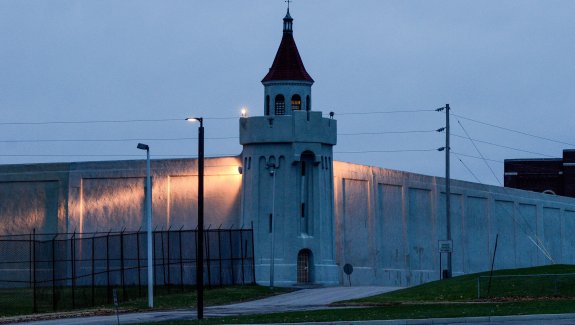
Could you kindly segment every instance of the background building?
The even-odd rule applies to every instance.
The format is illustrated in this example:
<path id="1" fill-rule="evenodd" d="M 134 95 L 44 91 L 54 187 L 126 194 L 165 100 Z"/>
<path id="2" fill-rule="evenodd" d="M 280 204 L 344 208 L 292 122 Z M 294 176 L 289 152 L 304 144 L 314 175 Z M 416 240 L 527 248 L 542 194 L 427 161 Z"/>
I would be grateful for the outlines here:
<path id="1" fill-rule="evenodd" d="M 563 151 L 563 158 L 551 159 L 506 159 L 504 167 L 504 186 L 532 191 L 571 197 L 575 197 L 575 150 L 572 149 Z"/>

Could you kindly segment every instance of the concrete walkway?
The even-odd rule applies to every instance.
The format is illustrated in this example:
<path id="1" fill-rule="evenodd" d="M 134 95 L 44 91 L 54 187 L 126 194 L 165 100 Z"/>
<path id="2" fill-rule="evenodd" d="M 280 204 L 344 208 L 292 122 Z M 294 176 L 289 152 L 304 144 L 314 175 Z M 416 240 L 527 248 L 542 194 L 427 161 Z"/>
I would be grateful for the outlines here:
<path id="1" fill-rule="evenodd" d="M 365 297 L 395 290 L 400 288 L 388 287 L 332 287 L 328 288 L 307 289 L 254 301 L 230 305 L 210 307 L 205 309 L 205 317 L 215 317 L 254 314 L 262 314 L 291 311 L 326 309 L 328 304 L 339 301 Z M 555 315 L 535 315 L 450 318 L 392 320 L 329 322 L 315 324 L 369 325 L 382 324 L 386 325 L 441 324 L 461 325 L 465 324 L 484 325 L 502 324 L 509 325 L 526 325 L 549 324 L 561 325 L 566 324 L 575 324 L 575 314 L 557 314 Z M 173 320 L 191 320 L 196 318 L 196 310 L 174 310 L 168 311 L 147 312 L 124 314 L 119 315 L 120 324 L 146 323 Z M 19 324 L 51 325 L 71 325 L 75 324 L 90 325 L 117 324 L 118 320 L 115 316 L 106 316 L 80 317 L 21 323 Z"/>
<path id="2" fill-rule="evenodd" d="M 285 294 L 248 302 L 223 306 L 207 307 L 204 313 L 205 317 L 216 317 L 237 315 L 262 314 L 289 311 L 324 309 L 330 304 L 334 302 L 365 297 L 400 289 L 396 287 L 362 287 L 333 287 L 309 289 L 305 289 Z M 119 314 L 120 324 L 155 322 L 173 320 L 196 319 L 196 310 L 174 310 L 165 311 Z M 117 317 L 113 316 L 100 316 L 60 319 L 29 322 L 19 324 L 52 325 L 70 325 L 75 324 L 92 325 L 117 324 Z"/>

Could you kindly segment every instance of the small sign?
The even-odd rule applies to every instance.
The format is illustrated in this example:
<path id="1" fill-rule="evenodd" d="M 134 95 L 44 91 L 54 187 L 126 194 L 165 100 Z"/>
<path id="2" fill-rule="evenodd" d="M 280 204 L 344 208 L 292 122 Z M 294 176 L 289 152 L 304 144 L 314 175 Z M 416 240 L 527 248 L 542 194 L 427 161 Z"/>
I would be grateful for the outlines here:
<path id="1" fill-rule="evenodd" d="M 351 287 L 351 275 L 353 272 L 353 266 L 351 264 L 347 263 L 348 264 L 345 264 L 343 268 L 344 272 L 348 277 L 349 286 Z"/>
<path id="2" fill-rule="evenodd" d="M 440 240 L 439 243 L 439 252 L 442 253 L 452 253 L 452 241 L 450 240 Z"/>
<path id="3" fill-rule="evenodd" d="M 349 264 L 345 264 L 343 269 L 344 269 L 345 274 L 349 275 L 352 274 L 353 270 L 353 266 L 352 265 L 348 263 Z"/>

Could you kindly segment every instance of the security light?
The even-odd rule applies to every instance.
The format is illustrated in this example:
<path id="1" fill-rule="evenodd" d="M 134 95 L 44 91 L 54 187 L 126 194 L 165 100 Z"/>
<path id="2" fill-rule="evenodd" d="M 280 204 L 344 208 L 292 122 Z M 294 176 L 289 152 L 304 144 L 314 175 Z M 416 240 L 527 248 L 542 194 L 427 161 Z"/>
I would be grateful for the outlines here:
<path id="1" fill-rule="evenodd" d="M 149 150 L 149 146 L 145 144 L 141 143 L 138 143 L 137 148 L 143 150 Z"/>

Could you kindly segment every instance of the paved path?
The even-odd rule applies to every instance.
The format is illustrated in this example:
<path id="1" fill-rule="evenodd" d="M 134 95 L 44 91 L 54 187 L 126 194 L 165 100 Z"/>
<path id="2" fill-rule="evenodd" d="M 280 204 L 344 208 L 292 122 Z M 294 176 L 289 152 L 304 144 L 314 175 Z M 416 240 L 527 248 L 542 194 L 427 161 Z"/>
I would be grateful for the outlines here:
<path id="1" fill-rule="evenodd" d="M 307 289 L 255 301 L 223 306 L 209 307 L 205 309 L 205 316 L 210 317 L 268 313 L 290 311 L 324 309 L 331 303 L 344 300 L 353 299 L 374 295 L 395 290 L 399 288 L 387 287 L 332 287 L 328 288 Z M 555 315 L 496 316 L 492 317 L 447 318 L 374 321 L 337 322 L 315 323 L 314 324 L 369 325 L 381 324 L 386 325 L 442 324 L 461 325 L 467 324 L 480 325 L 494 324 L 515 325 L 528 325 L 551 324 L 558 325 L 575 324 L 575 314 L 559 314 Z M 196 312 L 192 310 L 175 310 L 171 311 L 164 311 L 123 314 L 119 316 L 121 324 L 140 323 L 145 323 L 172 320 L 188 320 L 196 318 Z M 75 324 L 90 325 L 117 324 L 116 316 L 95 316 L 93 317 L 86 317 L 62 319 L 24 323 L 22 324 L 47 325 L 71 325 Z"/>
<path id="2" fill-rule="evenodd" d="M 400 289 L 396 287 L 376 287 L 363 286 L 359 287 L 332 287 L 300 290 L 285 294 L 248 302 L 230 305 L 210 307 L 206 308 L 204 313 L 205 317 L 212 317 L 238 315 L 270 313 L 288 311 L 324 309 L 333 302 L 365 297 Z M 168 311 L 133 313 L 119 315 L 121 324 L 154 322 L 168 320 L 196 319 L 196 310 L 174 310 Z M 31 322 L 23 324 L 48 325 L 70 325 L 75 324 L 92 325 L 117 324 L 116 316 L 96 316 L 92 317 L 73 318 Z"/>

